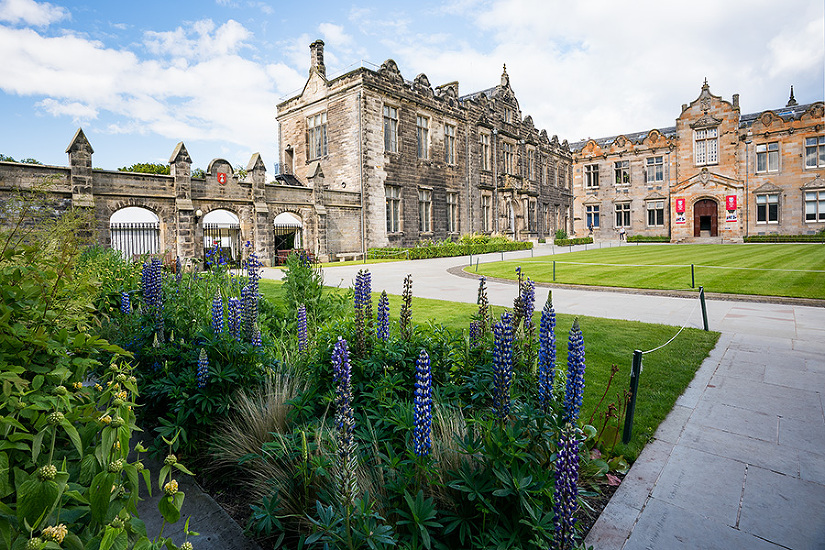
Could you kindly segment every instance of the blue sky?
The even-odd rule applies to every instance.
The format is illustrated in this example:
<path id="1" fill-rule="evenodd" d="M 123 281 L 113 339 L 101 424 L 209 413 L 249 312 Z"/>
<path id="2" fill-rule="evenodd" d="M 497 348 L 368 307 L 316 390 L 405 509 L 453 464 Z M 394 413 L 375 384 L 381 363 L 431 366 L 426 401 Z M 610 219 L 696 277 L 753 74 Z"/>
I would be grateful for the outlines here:
<path id="1" fill-rule="evenodd" d="M 532 115 L 536 126 L 570 141 L 672 125 L 681 105 L 696 98 L 705 77 L 714 93 L 727 99 L 739 92 L 743 113 L 784 106 L 792 83 L 799 103 L 822 100 L 825 93 L 825 3 L 811 0 L 691 0 L 566 1 L 554 0 L 457 0 L 442 2 L 267 2 L 254 0 L 38 2 L 34 0 L 0 0 L 0 112 L 6 127 L 0 134 L 0 153 L 19 159 L 32 157 L 48 164 L 66 165 L 65 148 L 77 128 L 82 126 L 94 148 L 93 165 L 107 170 L 139 162 L 166 162 L 178 141 L 184 141 L 196 167 L 205 168 L 214 157 L 245 165 L 253 152 L 260 152 L 272 177 L 277 155 L 276 103 L 300 90 L 307 76 L 310 42 L 323 38 L 328 76 L 335 76 L 362 64 L 370 68 L 392 57 L 407 79 L 425 72 L 433 85 L 458 80 L 462 94 L 496 85 L 505 62 L 524 115 Z"/>

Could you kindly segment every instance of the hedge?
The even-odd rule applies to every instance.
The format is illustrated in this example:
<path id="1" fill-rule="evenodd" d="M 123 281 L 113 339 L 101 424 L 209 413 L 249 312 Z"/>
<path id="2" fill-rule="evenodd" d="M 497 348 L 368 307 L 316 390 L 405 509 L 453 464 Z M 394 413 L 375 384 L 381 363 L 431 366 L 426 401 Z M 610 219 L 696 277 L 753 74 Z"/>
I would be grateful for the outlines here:
<path id="1" fill-rule="evenodd" d="M 589 244 L 593 243 L 593 237 L 583 237 L 581 238 L 555 239 L 553 243 L 557 246 L 568 246 L 585 244 Z"/>
<path id="2" fill-rule="evenodd" d="M 668 243 L 672 240 L 670 237 L 665 235 L 661 236 L 653 236 L 636 235 L 627 237 L 627 242 L 657 243 Z"/>
<path id="3" fill-rule="evenodd" d="M 394 247 L 380 248 L 369 248 L 368 253 L 368 259 L 374 259 L 403 258 L 408 259 L 422 259 L 459 256 L 472 254 L 476 255 L 493 252 L 499 252 L 519 250 L 524 250 L 532 248 L 532 242 L 509 242 L 505 243 L 487 243 L 479 244 L 443 243 L 431 244 L 409 248 Z"/>
<path id="4" fill-rule="evenodd" d="M 808 242 L 825 243 L 825 233 L 816 233 L 818 234 L 798 235 L 781 235 L 777 234 L 767 235 L 752 235 L 744 238 L 744 242 L 749 243 L 781 243 L 804 242 Z"/>

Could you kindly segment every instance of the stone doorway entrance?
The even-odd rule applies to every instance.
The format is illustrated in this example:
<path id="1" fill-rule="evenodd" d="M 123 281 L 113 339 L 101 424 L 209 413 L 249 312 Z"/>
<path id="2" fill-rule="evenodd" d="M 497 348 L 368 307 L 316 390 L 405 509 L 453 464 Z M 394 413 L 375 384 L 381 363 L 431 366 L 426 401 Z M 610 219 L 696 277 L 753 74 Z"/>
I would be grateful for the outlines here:
<path id="1" fill-rule="evenodd" d="M 715 200 L 709 199 L 704 199 L 695 203 L 694 208 L 694 237 L 714 237 L 718 236 L 718 206 Z"/>

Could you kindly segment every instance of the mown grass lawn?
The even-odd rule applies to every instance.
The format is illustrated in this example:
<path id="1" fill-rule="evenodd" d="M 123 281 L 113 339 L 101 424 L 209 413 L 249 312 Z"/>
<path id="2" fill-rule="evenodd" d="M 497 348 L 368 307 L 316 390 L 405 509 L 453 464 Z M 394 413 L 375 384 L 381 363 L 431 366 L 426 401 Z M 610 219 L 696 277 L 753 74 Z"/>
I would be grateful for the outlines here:
<path id="1" fill-rule="evenodd" d="M 715 345 L 719 334 L 695 329 L 685 329 L 674 342 L 662 349 L 644 356 L 643 366 L 635 414 L 633 437 L 627 446 L 617 445 L 616 452 L 633 461 L 683 392 L 706 356 Z M 620 368 L 600 410 L 616 399 L 616 394 L 628 388 L 633 351 L 637 349 L 644 351 L 655 348 L 670 339 L 678 329 L 670 326 L 628 321 L 621 321 L 592 317 L 579 317 L 580 326 L 584 336 L 586 361 L 585 390 L 581 416 L 582 421 L 587 423 L 605 391 L 613 364 Z M 423 325 L 429 323 L 440 324 L 452 330 L 467 332 L 471 316 L 477 309 L 477 305 L 419 298 L 413 297 L 413 323 Z M 574 319 L 573 315 L 557 314 L 557 364 L 559 368 L 566 368 L 568 333 Z M 266 298 L 280 302 L 282 298 L 281 283 L 263 280 L 259 283 L 261 291 Z M 397 322 L 401 304 L 400 296 L 390 296 L 391 321 Z M 542 304 L 537 304 L 533 322 L 538 326 Z M 505 308 L 493 307 L 494 314 L 498 316 Z M 329 289 L 330 292 L 346 292 L 342 289 Z M 594 425 L 600 429 L 602 424 L 594 420 Z M 373 298 L 376 304 L 379 295 L 374 293 Z"/>
<path id="2" fill-rule="evenodd" d="M 599 249 L 478 265 L 478 273 L 490 276 L 515 279 L 515 267 L 520 266 L 532 280 L 539 282 L 554 282 L 552 262 L 556 263 L 555 282 L 561 283 L 618 287 L 673 290 L 691 288 L 691 263 L 695 266 L 695 287 L 703 286 L 706 292 L 728 293 L 825 299 L 825 244 L 759 244 L 723 245 L 707 244 L 685 245 L 630 245 L 617 248 Z"/>

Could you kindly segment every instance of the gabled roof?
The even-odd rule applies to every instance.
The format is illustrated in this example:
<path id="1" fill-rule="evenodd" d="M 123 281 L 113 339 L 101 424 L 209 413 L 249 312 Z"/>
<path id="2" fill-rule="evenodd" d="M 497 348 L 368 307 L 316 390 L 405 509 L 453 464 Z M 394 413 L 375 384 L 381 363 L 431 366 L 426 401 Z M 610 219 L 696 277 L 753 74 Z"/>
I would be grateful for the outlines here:
<path id="1" fill-rule="evenodd" d="M 785 121 L 796 119 L 814 105 L 814 103 L 808 103 L 810 104 L 786 106 L 779 108 L 766 110 L 775 114 L 780 117 Z M 765 111 L 760 112 L 741 115 L 740 118 L 739 128 L 745 128 L 750 127 Z"/>
<path id="2" fill-rule="evenodd" d="M 654 129 L 643 131 L 616 135 L 608 137 L 598 138 L 590 138 L 569 144 L 571 152 L 577 152 L 583 149 L 588 142 L 592 139 L 599 147 L 603 149 L 613 143 L 618 137 L 623 136 L 633 143 L 641 143 L 650 133 Z M 676 135 L 676 126 L 671 127 L 655 128 L 663 137 L 668 138 L 672 137 Z"/>

